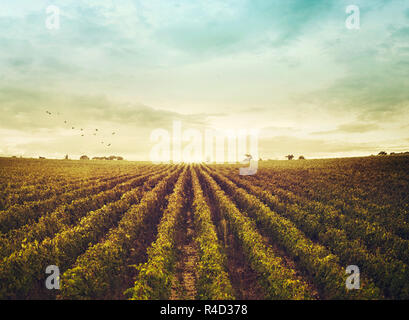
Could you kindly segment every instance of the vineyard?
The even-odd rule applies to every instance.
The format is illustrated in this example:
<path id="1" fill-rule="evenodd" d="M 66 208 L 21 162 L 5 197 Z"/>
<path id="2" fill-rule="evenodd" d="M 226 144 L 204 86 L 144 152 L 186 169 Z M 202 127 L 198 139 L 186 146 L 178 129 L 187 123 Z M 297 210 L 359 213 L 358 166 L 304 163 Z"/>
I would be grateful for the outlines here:
<path id="1" fill-rule="evenodd" d="M 0 299 L 294 299 L 409 299 L 409 156 L 385 156 L 341 159 L 277 161 L 260 161 L 257 175 L 240 177 L 239 169 L 242 165 L 190 164 L 153 164 L 146 162 L 45 160 L 0 158 Z M 351 265 L 359 266 L 360 288 L 355 290 L 348 289 L 346 268 Z M 47 277 L 46 268 L 51 265 L 59 268 L 59 289 L 48 289 L 45 284 Z"/>

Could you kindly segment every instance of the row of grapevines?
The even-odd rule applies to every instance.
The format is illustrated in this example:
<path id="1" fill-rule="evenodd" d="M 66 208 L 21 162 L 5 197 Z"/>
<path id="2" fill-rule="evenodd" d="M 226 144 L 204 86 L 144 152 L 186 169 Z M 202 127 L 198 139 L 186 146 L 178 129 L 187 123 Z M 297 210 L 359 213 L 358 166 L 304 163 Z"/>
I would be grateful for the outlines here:
<path id="1" fill-rule="evenodd" d="M 14 204 L 22 204 L 27 201 L 33 201 L 37 199 L 45 199 L 56 193 L 60 194 L 70 189 L 74 191 L 74 188 L 81 187 L 85 184 L 96 180 L 112 177 L 124 176 L 124 172 L 128 174 L 135 170 L 130 170 L 125 166 L 114 167 L 120 170 L 112 170 L 112 167 L 109 168 L 109 176 L 107 177 L 107 168 L 102 168 L 94 173 L 94 170 L 86 169 L 88 167 L 81 164 L 73 167 L 65 165 L 56 168 L 49 164 L 45 165 L 42 163 L 36 166 L 26 174 L 27 168 L 24 166 L 17 166 L 18 172 L 13 172 L 8 180 L 8 183 L 0 188 L 0 209 L 7 208 Z M 148 170 L 149 166 L 141 165 L 137 169 Z M 20 179 L 20 183 L 15 182 Z M 29 164 L 32 162 L 25 162 Z"/>
<path id="2" fill-rule="evenodd" d="M 389 223 L 381 225 L 377 222 L 371 221 L 367 219 L 368 215 L 366 210 L 361 208 L 356 208 L 353 212 L 344 207 L 334 206 L 311 200 L 307 200 L 290 192 L 283 193 L 281 190 L 278 190 L 272 186 L 269 188 L 273 193 L 283 197 L 286 202 L 295 202 L 301 205 L 311 212 L 322 214 L 321 219 L 325 219 L 325 221 L 333 226 L 340 226 L 351 238 L 363 240 L 367 246 L 388 255 L 389 256 L 402 261 L 407 264 L 409 263 L 409 241 L 401 238 L 389 230 L 395 225 Z M 394 224 L 401 224 L 398 220 Z"/>
<path id="3" fill-rule="evenodd" d="M 163 214 L 158 227 L 157 238 L 147 250 L 148 256 L 148 261 L 138 266 L 138 273 L 137 278 L 133 287 L 127 290 L 127 294 L 131 295 L 132 299 L 138 300 L 145 299 L 150 300 L 169 299 L 176 260 L 176 235 L 180 227 L 181 219 L 181 215 L 186 206 L 186 193 L 188 174 L 187 166 L 185 168 L 174 187 L 173 192 L 169 198 L 167 207 Z"/>
<path id="4" fill-rule="evenodd" d="M 301 180 L 296 176 L 296 184 L 291 185 L 291 189 L 295 189 L 296 192 L 303 193 L 308 189 L 308 197 L 330 204 L 343 212 L 356 218 L 362 218 L 371 222 L 376 222 L 388 226 L 388 229 L 408 240 L 409 234 L 408 200 L 404 185 L 398 190 L 391 189 L 391 181 L 395 184 L 401 180 L 403 185 L 405 183 L 404 172 L 399 171 L 399 178 L 392 181 L 382 178 L 378 177 L 379 173 L 375 174 L 369 170 L 364 175 L 360 175 L 358 181 L 356 181 L 356 174 L 345 174 L 339 177 L 340 173 L 332 172 L 330 178 L 326 175 L 306 181 Z M 365 191 L 361 190 L 368 185 L 372 189 Z M 381 185 L 376 188 L 377 181 L 382 181 Z M 396 177 L 396 172 L 393 171 L 389 174 Z M 384 198 L 380 203 L 376 200 L 382 197 Z"/>
<path id="5" fill-rule="evenodd" d="M 74 263 L 77 256 L 86 251 L 90 244 L 96 243 L 107 230 L 118 222 L 123 214 L 129 210 L 134 205 L 139 202 L 140 196 L 140 189 L 136 188 L 122 195 L 121 199 L 104 206 L 98 210 L 89 212 L 86 216 L 81 219 L 77 225 L 59 233 L 52 238 L 47 238 L 40 243 L 37 241 L 24 245 L 22 250 L 14 252 L 2 261 L 2 268 L 0 268 L 0 281 L 2 285 L 0 288 L 0 298 L 25 298 L 33 289 L 37 283 L 43 286 L 43 282 L 45 269 L 48 265 L 57 265 L 62 272 Z M 164 177 L 161 173 L 152 177 L 156 182 Z"/>
<path id="6" fill-rule="evenodd" d="M 366 194 L 362 196 L 356 196 L 359 187 L 355 186 L 343 189 L 346 195 L 351 195 L 342 198 L 339 191 L 335 192 L 332 190 L 333 186 L 327 181 L 322 183 L 323 188 L 311 192 L 311 196 L 319 201 L 323 201 L 336 208 L 352 218 L 357 219 L 363 219 L 375 225 L 385 225 L 389 232 L 394 234 L 404 239 L 409 239 L 409 207 L 402 194 L 398 200 L 396 197 L 388 197 L 389 201 L 385 200 L 385 202 L 380 204 L 375 203 L 372 197 L 368 197 Z"/>
<path id="7" fill-rule="evenodd" d="M 128 270 L 127 262 L 134 249 L 139 253 L 138 249 L 144 241 L 144 233 L 148 232 L 152 233 L 152 227 L 149 221 L 155 220 L 165 202 L 165 197 L 169 192 L 176 180 L 182 168 L 178 167 L 158 183 L 151 191 L 144 194 L 139 204 L 134 206 L 128 210 L 122 218 L 117 228 L 112 229 L 102 242 L 90 247 L 83 255 L 79 256 L 73 267 L 65 272 L 61 278 L 61 298 L 70 299 L 81 299 L 94 298 L 99 299 L 106 298 L 109 293 L 114 293 L 121 289 Z"/>
<path id="8" fill-rule="evenodd" d="M 299 211 L 304 209 L 308 211 L 309 219 L 313 218 L 327 227 L 341 228 L 349 239 L 358 240 L 362 240 L 368 248 L 373 248 L 381 253 L 398 260 L 400 260 L 407 264 L 409 263 L 409 241 L 401 238 L 391 232 L 382 225 L 375 222 L 370 222 L 360 216 L 344 214 L 344 210 L 336 208 L 330 205 L 304 198 L 290 191 L 275 187 L 270 181 L 263 182 L 259 179 L 257 184 L 258 188 L 244 178 L 238 178 L 233 174 L 229 174 L 230 179 L 239 185 L 245 188 L 249 188 L 258 189 L 257 196 L 266 198 L 272 205 L 274 202 L 274 210 L 280 213 L 288 211 Z M 266 188 L 279 198 L 275 199 L 265 189 Z M 316 238 L 317 234 L 310 230 L 312 237 Z M 280 200 L 284 201 L 283 205 Z M 303 209 L 299 208 L 299 204 Z"/>
<path id="9" fill-rule="evenodd" d="M 13 192 L 7 191 L 6 195 L 3 200 L 3 208 L 7 209 L 8 208 L 14 205 L 21 205 L 29 203 L 27 202 L 35 201 L 39 199 L 43 200 L 72 191 L 92 185 L 96 181 L 103 182 L 118 178 L 129 176 L 129 174 L 124 174 L 119 176 L 111 177 L 107 177 L 103 174 L 95 177 L 87 178 L 79 178 L 71 180 L 65 180 L 61 182 L 48 183 L 47 185 L 42 184 L 39 186 L 34 186 L 30 185 L 18 189 Z"/>
<path id="10" fill-rule="evenodd" d="M 151 172 L 122 183 L 109 190 L 103 191 L 97 194 L 78 199 L 73 201 L 69 204 L 59 206 L 56 210 L 49 214 L 42 216 L 37 223 L 30 225 L 26 225 L 18 229 L 11 230 L 9 233 L 0 235 L 0 258 L 10 255 L 14 251 L 19 249 L 23 243 L 25 244 L 35 240 L 40 241 L 44 240 L 46 237 L 50 237 L 75 223 L 87 213 L 92 210 L 96 210 L 104 205 L 117 200 L 121 197 L 123 193 L 143 184 L 153 174 L 161 173 L 166 168 L 162 168 L 155 172 Z"/>
<path id="11" fill-rule="evenodd" d="M 379 253 L 374 254 L 370 252 L 362 245 L 360 240 L 375 241 L 376 237 L 380 238 L 381 242 L 384 236 L 387 240 L 388 233 L 383 233 L 377 234 L 375 227 L 366 225 L 363 221 L 352 221 L 340 213 L 336 213 L 328 211 L 303 210 L 299 205 L 281 203 L 278 198 L 273 196 L 261 188 L 252 185 L 241 180 L 239 184 L 263 201 L 274 210 L 288 218 L 292 221 L 304 232 L 311 238 L 316 239 L 325 245 L 345 263 L 358 265 L 366 273 L 371 277 L 376 285 L 383 289 L 386 296 L 397 298 L 405 298 L 409 297 L 409 285 L 405 279 L 409 279 L 409 271 L 407 267 L 404 263 L 391 257 L 394 246 L 391 247 L 388 255 L 383 255 Z M 227 183 L 222 177 L 218 176 L 218 180 Z M 234 177 L 229 179 L 236 180 Z"/>
<path id="12" fill-rule="evenodd" d="M 312 298 L 305 283 L 295 277 L 295 271 L 284 266 L 282 259 L 274 254 L 273 250 L 265 245 L 262 236 L 257 232 L 253 223 L 248 217 L 242 214 L 208 173 L 201 169 L 200 173 L 204 184 L 206 184 L 215 202 L 221 213 L 225 215 L 233 233 L 240 242 L 243 248 L 244 253 L 248 260 L 250 265 L 260 276 L 260 283 L 266 293 L 266 298 L 271 299 L 303 299 Z"/>
<path id="13" fill-rule="evenodd" d="M 54 182 L 67 179 L 69 177 L 77 178 L 83 176 L 88 176 L 89 171 L 80 170 L 80 172 L 73 172 L 69 168 L 53 165 L 44 166 L 43 162 L 38 162 L 31 160 L 17 161 L 6 161 L 3 157 L 0 161 L 0 186 L 4 189 L 10 191 L 14 189 L 16 190 L 31 185 L 37 185 L 46 184 L 49 182 Z"/>
<path id="14" fill-rule="evenodd" d="M 194 224 L 196 233 L 195 238 L 199 253 L 197 291 L 199 299 L 210 300 L 227 299 L 234 299 L 233 290 L 227 273 L 224 266 L 226 262 L 226 258 L 220 247 L 215 227 L 212 221 L 210 209 L 204 197 L 197 175 L 196 170 L 191 170 L 192 178 L 193 197 Z"/>
<path id="15" fill-rule="evenodd" d="M 100 192 L 111 188 L 117 184 L 125 181 L 136 176 L 127 175 L 124 177 L 109 179 L 107 181 L 95 182 L 91 182 L 89 186 L 60 195 L 56 195 L 46 200 L 40 200 L 21 205 L 15 205 L 0 213 L 0 232 L 5 233 L 12 229 L 18 228 L 26 224 L 34 222 L 44 214 L 48 213 L 55 209 L 59 205 L 69 203 L 77 198 Z"/>
<path id="16" fill-rule="evenodd" d="M 313 200 L 326 203 L 341 211 L 345 214 L 357 219 L 363 219 L 369 222 L 387 226 L 388 230 L 405 239 L 409 239 L 409 219 L 407 201 L 407 192 L 405 193 L 405 182 L 407 191 L 409 189 L 404 178 L 405 173 L 398 169 L 388 172 L 392 177 L 399 173 L 399 179 L 390 180 L 390 177 L 385 177 L 377 171 L 365 169 L 365 175 L 358 175 L 354 172 L 347 170 L 340 172 L 333 170 L 320 170 L 316 173 L 312 174 L 289 174 L 287 171 L 280 174 L 269 171 L 263 171 L 255 178 L 259 183 L 263 183 L 266 179 L 276 187 L 281 186 L 286 189 Z M 391 188 L 391 184 L 402 183 L 398 190 Z M 378 198 L 384 198 L 379 204 Z M 380 180 L 381 184 L 377 186 Z M 369 190 L 362 190 L 365 188 Z"/>
<path id="17" fill-rule="evenodd" d="M 338 193 L 338 186 L 347 191 L 353 191 L 346 195 L 346 201 L 353 200 L 357 197 L 364 201 L 368 200 L 371 203 L 375 203 L 379 205 L 391 205 L 395 207 L 399 207 L 408 202 L 409 198 L 408 189 L 409 185 L 408 180 L 409 163 L 407 157 L 389 157 L 385 158 L 369 158 L 357 160 L 352 160 L 353 164 L 346 169 L 342 170 L 335 170 L 329 173 L 330 176 L 336 184 L 332 184 L 325 180 L 324 183 L 330 189 L 322 189 L 326 195 L 329 191 L 334 192 L 334 194 Z M 320 179 L 314 179 L 319 183 Z"/>
<path id="18" fill-rule="evenodd" d="M 363 298 L 376 298 L 380 297 L 379 289 L 369 283 L 365 283 L 360 291 L 355 293 L 346 290 L 345 282 L 346 276 L 339 264 L 339 258 L 329 252 L 326 248 L 321 245 L 314 243 L 309 239 L 289 220 L 280 216 L 280 215 L 270 209 L 256 197 L 250 194 L 227 179 L 212 171 L 212 174 L 239 206 L 255 219 L 264 229 L 269 231 L 270 235 L 292 258 L 297 260 L 302 268 L 309 273 L 317 286 L 322 296 L 328 299 Z"/>

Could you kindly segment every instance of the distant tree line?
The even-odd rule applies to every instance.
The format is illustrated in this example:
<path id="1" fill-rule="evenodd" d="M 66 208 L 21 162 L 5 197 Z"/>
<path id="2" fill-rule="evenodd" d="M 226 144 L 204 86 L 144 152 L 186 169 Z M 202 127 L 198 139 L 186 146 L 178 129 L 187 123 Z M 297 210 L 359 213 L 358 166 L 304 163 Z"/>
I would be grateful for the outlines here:
<path id="1" fill-rule="evenodd" d="M 112 155 L 108 157 L 103 156 L 105 157 L 93 157 L 92 160 L 124 160 L 124 158 L 120 156 L 116 156 Z"/>
<path id="2" fill-rule="evenodd" d="M 284 157 L 288 159 L 288 160 L 292 160 L 294 159 L 294 155 L 292 154 L 290 154 Z M 301 160 L 305 160 L 306 158 L 302 155 L 300 155 L 298 159 Z"/>
<path id="3" fill-rule="evenodd" d="M 399 153 L 391 152 L 390 155 L 409 155 L 409 154 L 408 150 L 407 152 L 401 152 Z M 378 153 L 378 156 L 384 156 L 388 155 L 388 153 L 384 151 L 382 151 Z"/>

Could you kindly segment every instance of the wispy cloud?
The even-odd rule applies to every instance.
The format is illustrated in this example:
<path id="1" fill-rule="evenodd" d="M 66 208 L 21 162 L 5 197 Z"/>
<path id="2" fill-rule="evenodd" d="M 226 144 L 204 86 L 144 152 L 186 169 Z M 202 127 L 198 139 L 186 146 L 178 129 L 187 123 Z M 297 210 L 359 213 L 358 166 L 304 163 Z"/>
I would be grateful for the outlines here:
<path id="1" fill-rule="evenodd" d="M 375 130 L 380 129 L 379 125 L 378 124 L 370 123 L 350 123 L 346 124 L 340 125 L 335 129 L 333 130 L 323 131 L 314 132 L 311 134 L 320 135 L 343 133 L 363 133 Z"/>

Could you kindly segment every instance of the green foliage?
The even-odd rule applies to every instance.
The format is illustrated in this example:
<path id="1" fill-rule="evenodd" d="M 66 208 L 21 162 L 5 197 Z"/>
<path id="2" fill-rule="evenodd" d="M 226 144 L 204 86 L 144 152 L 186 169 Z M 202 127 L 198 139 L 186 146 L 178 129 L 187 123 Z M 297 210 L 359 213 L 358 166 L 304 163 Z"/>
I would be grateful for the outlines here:
<path id="1" fill-rule="evenodd" d="M 147 181 L 146 186 L 156 182 L 155 186 L 151 191 L 144 193 L 139 203 L 134 205 L 127 210 L 120 221 L 117 228 L 112 229 L 106 237 L 106 240 L 98 243 L 92 246 L 82 255 L 77 260 L 74 267 L 66 271 L 62 276 L 61 298 L 71 299 L 96 298 L 100 299 L 105 298 L 108 290 L 115 291 L 121 287 L 121 275 L 127 271 L 127 265 L 125 262 L 134 248 L 140 241 L 140 237 L 144 234 L 147 221 L 153 218 L 153 214 L 159 211 L 162 207 L 163 200 L 169 189 L 175 181 L 180 171 L 180 167 L 165 174 L 160 174 Z"/>
<path id="2" fill-rule="evenodd" d="M 243 189 L 238 187 L 228 179 L 213 171 L 212 173 L 218 181 L 228 192 L 239 205 L 244 210 L 262 226 L 269 231 L 269 235 L 293 257 L 298 259 L 301 265 L 306 271 L 310 273 L 322 293 L 326 298 L 335 299 L 357 298 L 361 295 L 364 298 L 368 298 L 368 292 L 374 293 L 373 298 L 380 298 L 379 289 L 376 289 L 372 283 L 366 283 L 359 294 L 352 294 L 345 289 L 345 271 L 340 267 L 338 258 L 321 245 L 314 243 L 309 239 L 289 220 L 281 216 L 269 208 L 255 196 L 248 193 Z M 251 189 L 263 198 L 268 198 L 269 195 L 261 189 Z M 277 199 L 270 196 L 271 202 L 271 206 L 277 204 Z M 291 211 L 291 216 L 295 213 Z M 309 218 L 304 215 L 303 218 Z"/>
<path id="3" fill-rule="evenodd" d="M 209 186 L 209 188 L 221 212 L 225 214 L 227 220 L 233 232 L 240 242 L 244 252 L 251 266 L 260 276 L 262 286 L 265 290 L 269 299 L 307 299 L 311 297 L 307 289 L 306 284 L 296 278 L 294 270 L 289 269 L 285 267 L 281 258 L 275 255 L 271 249 L 264 244 L 261 236 L 256 230 L 254 224 L 246 215 L 241 213 L 230 199 L 226 195 L 212 178 L 205 171 L 201 171 L 201 175 Z"/>
<path id="4" fill-rule="evenodd" d="M 233 290 L 227 273 L 224 266 L 226 262 L 226 258 L 223 254 L 219 245 L 215 227 L 211 219 L 211 212 L 206 202 L 195 170 L 192 170 L 192 185 L 194 193 L 193 207 L 194 209 L 194 223 L 196 231 L 196 236 L 195 240 L 199 249 L 198 277 L 197 290 L 199 299 L 207 300 L 234 299 Z"/>
<path id="5" fill-rule="evenodd" d="M 186 184 L 188 176 L 188 171 L 186 166 L 175 185 L 172 195 L 169 198 L 167 207 L 162 216 L 158 229 L 158 234 L 155 242 L 147 249 L 148 257 L 148 261 L 138 267 L 138 275 L 134 287 L 125 292 L 134 300 L 149 299 L 149 300 L 168 299 L 170 295 L 176 256 L 176 252 L 175 245 L 178 226 L 181 222 L 180 217 L 183 210 L 186 204 Z"/>
<path id="6" fill-rule="evenodd" d="M 192 217 L 193 225 L 189 225 L 189 248 L 194 248 L 196 299 L 234 299 L 237 280 L 228 264 L 233 263 L 237 253 L 256 278 L 264 299 L 309 299 L 317 296 L 321 299 L 409 299 L 409 157 L 403 156 L 297 161 L 262 161 L 255 176 L 239 176 L 237 165 L 157 165 L 122 162 L 0 159 L 0 299 L 54 298 L 69 299 L 168 299 L 180 271 L 177 265 L 183 254 L 178 248 L 184 246 L 181 235 L 186 227 L 185 216 Z M 48 265 L 58 265 L 61 272 L 61 291 L 51 291 L 44 289 L 45 270 Z M 361 273 L 361 289 L 347 291 L 345 267 L 352 264 L 358 265 Z"/>

